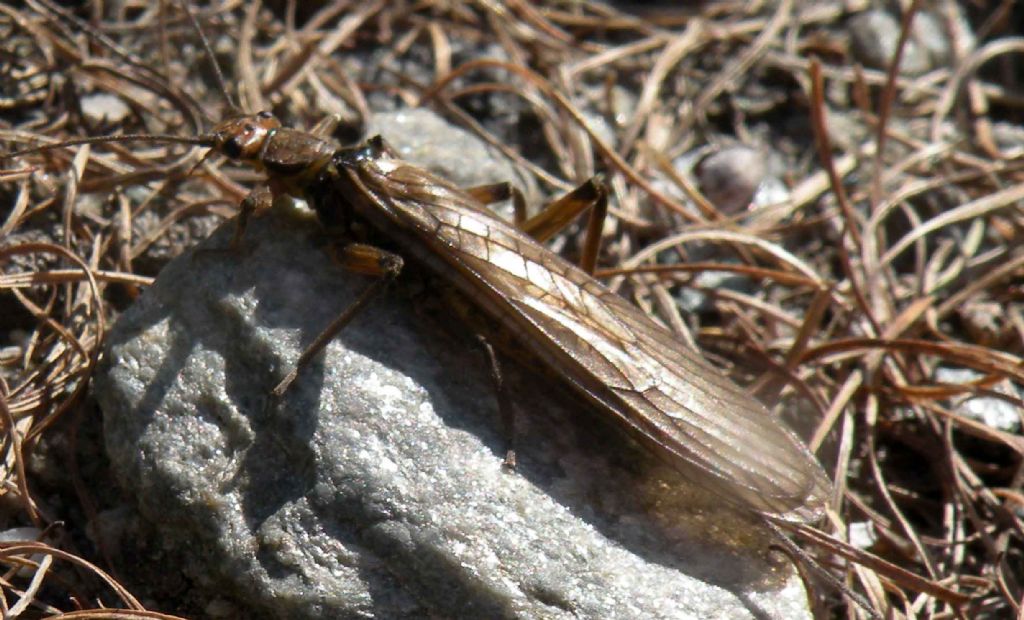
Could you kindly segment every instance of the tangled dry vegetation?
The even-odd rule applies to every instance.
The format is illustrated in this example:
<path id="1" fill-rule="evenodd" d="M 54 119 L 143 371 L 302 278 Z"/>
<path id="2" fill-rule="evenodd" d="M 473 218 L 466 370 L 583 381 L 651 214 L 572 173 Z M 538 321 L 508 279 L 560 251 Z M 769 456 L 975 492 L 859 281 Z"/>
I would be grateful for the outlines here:
<path id="1" fill-rule="evenodd" d="M 1021 436 L 1024 324 L 1022 309 L 1024 173 L 1022 35 L 1005 29 L 1024 21 L 1014 3 L 976 2 L 967 8 L 940 1 L 904 7 L 903 36 L 912 15 L 928 9 L 947 29 L 948 59 L 920 72 L 861 66 L 846 31 L 863 2 L 712 3 L 680 10 L 669 3 L 638 13 L 599 4 L 453 1 L 327 2 L 315 10 L 228 0 L 194 9 L 246 110 L 272 108 L 301 127 L 340 112 L 355 135 L 372 108 L 426 105 L 499 148 L 535 179 L 536 193 L 549 197 L 601 171 L 615 193 L 601 261 L 606 279 L 675 329 L 686 333 L 776 407 L 815 421 L 807 439 L 837 483 L 825 533 L 854 544 L 844 548 L 805 530 L 794 536 L 883 617 L 1021 617 L 1024 592 L 1024 441 Z M 163 264 L 232 213 L 254 175 L 211 160 L 189 175 L 201 152 L 180 145 L 125 143 L 77 147 L 0 160 L 2 337 L 3 528 L 1 606 L 8 616 L 116 617 L 171 617 L 147 611 L 114 577 L 97 536 L 95 471 L 103 457 L 77 444 L 101 423 L 86 394 L 107 325 L 145 288 Z M 192 30 L 176 4 L 137 2 L 67 11 L 44 0 L 29 0 L 22 6 L 0 5 L 0 138 L 6 152 L 68 138 L 133 132 L 196 134 L 225 111 Z M 679 162 L 740 143 L 772 154 L 781 195 L 746 209 L 725 209 L 707 177 L 692 177 Z M 867 615 L 822 586 L 811 586 L 818 613 Z M 708 297 L 695 314 L 680 312 L 677 296 L 688 289 Z M 750 202 L 749 182 L 734 169 L 721 182 Z M 701 276 L 718 273 L 753 283 L 749 288 L 717 286 Z M 1006 426 L 993 424 L 985 411 L 1010 411 Z"/>

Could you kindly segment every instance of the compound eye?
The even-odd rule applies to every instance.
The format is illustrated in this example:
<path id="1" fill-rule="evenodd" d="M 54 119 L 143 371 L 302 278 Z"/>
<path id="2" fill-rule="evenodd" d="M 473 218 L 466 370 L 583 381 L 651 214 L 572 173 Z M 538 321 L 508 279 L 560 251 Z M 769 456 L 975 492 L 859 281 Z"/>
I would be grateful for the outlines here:
<path id="1" fill-rule="evenodd" d="M 236 137 L 225 142 L 222 147 L 223 154 L 232 159 L 237 159 L 241 157 L 243 148 L 240 140 Z"/>

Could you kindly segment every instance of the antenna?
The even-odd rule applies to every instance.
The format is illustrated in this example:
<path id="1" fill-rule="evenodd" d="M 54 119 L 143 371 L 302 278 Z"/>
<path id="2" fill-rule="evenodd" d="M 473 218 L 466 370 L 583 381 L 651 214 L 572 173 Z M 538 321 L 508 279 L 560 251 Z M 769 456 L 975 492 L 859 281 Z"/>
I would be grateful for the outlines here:
<path id="1" fill-rule="evenodd" d="M 212 135 L 207 134 L 187 137 L 163 134 L 126 134 L 113 136 L 100 136 L 70 140 L 23 149 L 4 155 L 0 155 L 0 158 L 13 158 L 33 153 L 51 151 L 66 147 L 79 145 L 118 142 L 145 141 L 186 144 L 211 147 L 215 145 Z"/>
<path id="2" fill-rule="evenodd" d="M 187 1 L 182 0 L 178 3 L 188 17 L 189 21 L 200 40 L 210 63 L 212 64 L 216 80 L 219 88 L 226 102 L 233 113 L 239 113 L 240 109 L 232 97 L 229 91 L 221 69 L 208 40 L 197 19 L 191 10 Z"/>

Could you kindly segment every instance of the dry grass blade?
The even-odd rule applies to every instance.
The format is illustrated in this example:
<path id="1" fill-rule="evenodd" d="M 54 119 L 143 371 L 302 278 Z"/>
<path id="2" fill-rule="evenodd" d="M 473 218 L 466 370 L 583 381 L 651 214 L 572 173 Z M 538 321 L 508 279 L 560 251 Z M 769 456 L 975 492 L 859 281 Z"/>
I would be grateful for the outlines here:
<path id="1" fill-rule="evenodd" d="M 144 609 L 140 603 L 116 580 L 98 567 L 81 558 L 43 543 L 0 543 L 0 561 L 11 561 L 22 557 L 40 554 L 77 565 L 87 570 L 106 584 L 117 596 L 121 604 L 131 609 L 140 610 Z"/>
<path id="2" fill-rule="evenodd" d="M 642 188 L 660 205 L 684 214 L 687 210 L 677 201 L 665 195 L 655 187 L 618 154 L 616 150 L 602 140 L 575 106 L 560 92 L 552 88 L 548 81 L 537 74 L 524 67 L 498 61 L 484 59 L 466 63 L 436 82 L 421 96 L 420 103 L 424 104 L 445 88 L 447 84 L 468 72 L 486 68 L 502 68 L 516 74 L 542 90 L 583 128 L 591 139 L 593 146 L 598 153 L 609 160 L 610 164 L 623 173 L 629 180 Z"/>
<path id="3" fill-rule="evenodd" d="M 932 580 L 924 579 L 916 574 L 884 560 L 876 555 L 864 552 L 840 540 L 827 536 L 817 529 L 804 526 L 790 528 L 799 539 L 811 542 L 837 556 L 845 558 L 861 566 L 878 572 L 898 587 L 928 594 L 957 607 L 962 606 L 971 600 L 971 596 L 948 588 Z"/>

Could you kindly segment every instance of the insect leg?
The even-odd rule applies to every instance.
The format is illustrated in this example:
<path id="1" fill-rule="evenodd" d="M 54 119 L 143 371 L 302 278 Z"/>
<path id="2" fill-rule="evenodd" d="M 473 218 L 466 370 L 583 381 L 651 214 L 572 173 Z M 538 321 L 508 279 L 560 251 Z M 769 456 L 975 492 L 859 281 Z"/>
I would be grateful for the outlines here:
<path id="1" fill-rule="evenodd" d="M 342 119 L 340 114 L 331 114 L 318 122 L 309 132 L 309 133 L 319 137 L 328 137 L 332 135 Z"/>
<path id="2" fill-rule="evenodd" d="M 222 256 L 226 254 L 235 255 L 242 253 L 243 247 L 242 243 L 250 216 L 256 211 L 270 207 L 273 201 L 273 193 L 267 185 L 259 185 L 251 190 L 247 196 L 241 201 L 232 238 L 227 248 L 197 248 L 193 255 L 193 261 L 203 256 L 217 255 Z"/>
<path id="3" fill-rule="evenodd" d="M 596 191 L 588 219 L 584 243 L 580 259 L 579 266 L 590 275 L 594 274 L 598 255 L 600 251 L 601 236 L 605 219 L 607 215 L 608 201 L 607 188 L 602 182 L 591 179 L 587 184 L 592 184 L 592 188 Z"/>
<path id="4" fill-rule="evenodd" d="M 270 207 L 273 201 L 273 196 L 269 187 L 265 185 L 256 186 L 240 203 L 240 210 L 236 220 L 236 227 L 229 247 L 229 251 L 236 252 L 240 250 L 242 241 L 247 224 L 250 217 L 255 211 Z"/>
<path id="5" fill-rule="evenodd" d="M 486 205 L 512 199 L 514 211 L 514 224 L 520 228 L 527 218 L 525 200 L 521 191 L 510 183 L 506 181 L 492 184 L 473 187 L 464 190 L 476 199 Z"/>
<path id="6" fill-rule="evenodd" d="M 589 180 L 568 194 L 548 205 L 541 212 L 529 219 L 525 218 L 525 202 L 520 191 L 507 182 L 469 188 L 464 190 L 485 205 L 511 199 L 514 207 L 516 227 L 542 243 L 561 230 L 584 210 L 592 207 L 588 222 L 584 245 L 579 266 L 592 275 L 600 248 L 600 237 L 607 211 L 607 190 L 604 184 L 598 177 Z"/>
<path id="7" fill-rule="evenodd" d="M 491 372 L 497 394 L 499 410 L 504 428 L 506 444 L 506 452 L 503 465 L 511 470 L 516 467 L 516 455 L 514 447 L 515 441 L 515 413 L 501 369 L 500 362 L 494 348 L 486 337 L 482 335 L 477 336 L 483 346 L 491 368 Z"/>
<path id="8" fill-rule="evenodd" d="M 366 244 L 350 243 L 342 247 L 339 258 L 345 268 L 351 271 L 377 277 L 338 317 L 319 334 L 300 356 L 294 367 L 288 374 L 271 392 L 272 397 L 280 398 L 297 377 L 299 373 L 349 322 L 401 272 L 404 262 L 400 256 Z"/>
<path id="9" fill-rule="evenodd" d="M 593 177 L 571 192 L 548 205 L 538 214 L 530 218 L 520 226 L 521 230 L 542 242 L 547 240 L 570 223 L 578 215 L 584 210 L 592 207 L 588 221 L 584 245 L 580 260 L 580 267 L 588 273 L 593 274 L 599 249 L 601 232 L 607 211 L 607 190 L 604 184 L 598 177 Z"/>

